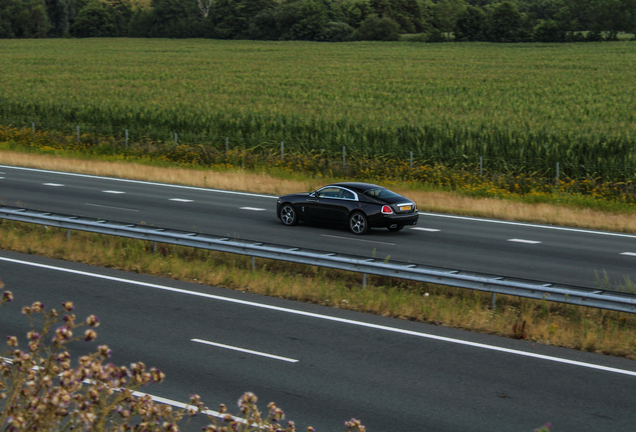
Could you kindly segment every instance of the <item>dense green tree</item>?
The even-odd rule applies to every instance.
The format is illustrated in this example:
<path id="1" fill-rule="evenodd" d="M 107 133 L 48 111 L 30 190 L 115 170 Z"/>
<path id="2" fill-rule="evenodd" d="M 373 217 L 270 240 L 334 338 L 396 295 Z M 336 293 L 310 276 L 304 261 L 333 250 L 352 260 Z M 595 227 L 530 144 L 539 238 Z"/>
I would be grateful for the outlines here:
<path id="1" fill-rule="evenodd" d="M 16 37 L 14 30 L 14 16 L 21 10 L 22 6 L 22 0 L 0 0 L 0 38 L 12 38 Z"/>
<path id="2" fill-rule="evenodd" d="M 358 28 L 360 25 L 373 11 L 370 0 L 345 0 L 334 3 L 334 7 L 340 10 L 338 12 L 341 16 L 343 21 L 353 28 Z"/>
<path id="3" fill-rule="evenodd" d="M 348 40 L 354 32 L 355 30 L 353 27 L 344 22 L 334 21 L 328 23 L 324 31 L 322 40 L 330 42 L 342 42 Z"/>
<path id="4" fill-rule="evenodd" d="M 352 34 L 351 39 L 354 40 L 379 41 L 394 41 L 399 39 L 400 26 L 395 21 L 388 17 L 381 18 L 376 15 L 371 15 L 361 23 L 361 26 Z"/>
<path id="5" fill-rule="evenodd" d="M 300 2 L 295 21 L 282 38 L 292 40 L 309 40 L 311 41 L 324 40 L 326 28 L 330 21 L 329 16 L 329 11 L 326 2 L 318 0 L 307 0 Z"/>
<path id="6" fill-rule="evenodd" d="M 46 7 L 47 13 L 51 26 L 48 36 L 51 37 L 62 37 L 67 35 L 69 30 L 69 22 L 72 6 L 72 0 L 46 0 Z"/>
<path id="7" fill-rule="evenodd" d="M 44 0 L 0 0 L 0 37 L 5 38 L 41 38 L 46 36 L 51 26 L 46 11 L 46 5 Z"/>
<path id="8" fill-rule="evenodd" d="M 455 32 L 458 18 L 466 8 L 466 3 L 462 0 L 442 0 L 436 5 L 435 12 L 435 16 L 438 29 L 446 34 L 447 40 L 450 40 L 450 35 Z"/>
<path id="9" fill-rule="evenodd" d="M 211 21 L 214 27 L 214 37 L 224 39 L 249 38 L 254 31 L 251 21 L 255 19 L 261 13 L 275 7 L 275 0 L 217 0 L 214 5 L 211 11 Z"/>
<path id="10" fill-rule="evenodd" d="M 503 0 L 406 0 L 0 0 L 0 37 L 62 37 L 69 34 L 80 37 L 95 36 L 182 37 L 211 37 L 225 39 L 242 39 L 340 41 L 351 37 L 375 40 L 383 39 L 392 32 L 393 24 L 398 24 L 397 33 L 420 33 L 413 40 L 440 41 L 454 34 L 456 40 L 472 41 L 485 40 L 496 42 L 545 41 L 616 40 L 620 32 L 636 33 L 636 0 Z M 145 6 L 132 11 L 131 6 L 144 2 Z M 380 26 L 376 30 L 370 27 L 374 23 Z"/>
<path id="11" fill-rule="evenodd" d="M 455 34 L 455 39 L 459 41 L 481 41 L 485 40 L 485 34 L 487 21 L 485 12 L 480 7 L 467 6 L 457 19 Z"/>
<path id="12" fill-rule="evenodd" d="M 73 36 L 82 38 L 89 37 L 112 37 L 117 36 L 117 30 L 115 20 L 115 16 L 108 6 L 99 0 L 92 0 L 79 11 L 70 31 Z"/>
<path id="13" fill-rule="evenodd" d="M 540 20 L 538 24 L 534 28 L 532 35 L 532 40 L 536 42 L 565 42 L 566 38 L 566 33 L 563 28 L 562 24 L 556 21 L 552 20 Z"/>
<path id="14" fill-rule="evenodd" d="M 116 36 L 128 36 L 129 26 L 130 21 L 132 17 L 133 12 L 129 1 L 123 0 L 108 0 L 108 4 L 114 17 L 116 29 Z"/>
<path id="15" fill-rule="evenodd" d="M 518 42 L 522 41 L 521 32 L 523 21 L 523 17 L 519 11 L 517 5 L 509 1 L 506 1 L 492 6 L 489 11 L 487 23 L 487 31 L 486 35 L 488 40 L 494 42 Z"/>
<path id="16" fill-rule="evenodd" d="M 399 25 L 401 32 L 410 33 L 422 32 L 427 29 L 427 25 L 423 20 L 422 4 L 417 0 L 370 0 L 370 4 L 374 13 L 380 18 L 388 17 Z"/>

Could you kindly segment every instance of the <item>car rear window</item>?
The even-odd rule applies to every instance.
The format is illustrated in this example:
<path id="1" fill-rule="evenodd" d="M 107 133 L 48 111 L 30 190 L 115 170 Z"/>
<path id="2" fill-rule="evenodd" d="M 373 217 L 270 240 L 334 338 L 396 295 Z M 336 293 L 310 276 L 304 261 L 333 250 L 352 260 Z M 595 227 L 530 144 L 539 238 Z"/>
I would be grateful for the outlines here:
<path id="1" fill-rule="evenodd" d="M 401 197 L 402 196 L 389 190 L 384 188 L 372 188 L 374 189 L 369 189 L 363 192 L 365 193 L 363 194 L 376 198 L 384 199 L 389 198 Z"/>

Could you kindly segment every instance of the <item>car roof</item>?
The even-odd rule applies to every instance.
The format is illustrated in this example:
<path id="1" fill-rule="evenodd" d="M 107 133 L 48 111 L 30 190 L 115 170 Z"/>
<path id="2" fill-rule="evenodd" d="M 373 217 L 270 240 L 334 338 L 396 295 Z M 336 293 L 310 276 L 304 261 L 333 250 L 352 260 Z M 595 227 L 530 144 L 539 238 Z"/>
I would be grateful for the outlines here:
<path id="1" fill-rule="evenodd" d="M 380 188 L 385 189 L 382 187 L 374 184 L 359 182 L 341 182 L 337 183 L 334 183 L 326 186 L 337 186 L 351 189 L 363 192 L 370 189 Z"/>

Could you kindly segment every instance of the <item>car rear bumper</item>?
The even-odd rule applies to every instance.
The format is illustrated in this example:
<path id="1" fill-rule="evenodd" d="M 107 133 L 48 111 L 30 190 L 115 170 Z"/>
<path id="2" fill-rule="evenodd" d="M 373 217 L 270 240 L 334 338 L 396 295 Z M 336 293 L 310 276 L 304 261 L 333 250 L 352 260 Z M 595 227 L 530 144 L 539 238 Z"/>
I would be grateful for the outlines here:
<path id="1" fill-rule="evenodd" d="M 371 227 L 389 227 L 395 225 L 401 226 L 412 225 L 416 225 L 418 221 L 419 217 L 419 213 L 412 213 L 403 215 L 399 214 L 386 215 L 382 215 L 375 219 L 369 221 Z"/>

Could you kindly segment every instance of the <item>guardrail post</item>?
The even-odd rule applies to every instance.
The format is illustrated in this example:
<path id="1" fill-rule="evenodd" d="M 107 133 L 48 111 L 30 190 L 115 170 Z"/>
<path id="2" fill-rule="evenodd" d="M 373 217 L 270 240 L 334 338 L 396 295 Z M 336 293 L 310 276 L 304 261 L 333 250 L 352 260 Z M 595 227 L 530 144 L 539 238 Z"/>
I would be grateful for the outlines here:
<path id="1" fill-rule="evenodd" d="M 70 231 L 72 230 L 68 229 L 67 230 L 66 239 L 69 240 L 70 240 Z"/>
<path id="2" fill-rule="evenodd" d="M 560 169 L 559 162 L 556 162 L 556 178 L 557 186 L 560 182 Z"/>
<path id="3" fill-rule="evenodd" d="M 78 124 L 76 128 L 77 132 L 77 142 L 80 143 L 80 127 Z"/>
<path id="4" fill-rule="evenodd" d="M 126 128 L 125 133 L 125 146 L 127 149 L 128 145 L 128 131 Z"/>
<path id="5" fill-rule="evenodd" d="M 255 270 L 255 257 L 253 256 L 251 256 L 251 272 L 254 272 Z"/>
<path id="6" fill-rule="evenodd" d="M 157 251 L 157 242 L 155 241 L 153 241 L 153 253 L 156 253 Z"/>
<path id="7" fill-rule="evenodd" d="M 365 273 L 363 273 L 362 286 L 363 290 L 364 289 L 366 288 L 367 280 L 367 274 Z"/>
<path id="8" fill-rule="evenodd" d="M 410 168 L 412 171 L 413 167 L 413 151 L 410 151 Z"/>
<path id="9" fill-rule="evenodd" d="M 225 137 L 225 141 L 226 155 L 227 157 L 229 154 L 229 137 Z"/>
<path id="10" fill-rule="evenodd" d="M 496 293 L 493 292 L 491 298 L 491 304 L 490 309 L 495 310 L 496 308 Z"/>
<path id="11" fill-rule="evenodd" d="M 34 133 L 35 128 L 35 124 L 33 121 L 31 124 L 32 133 Z"/>
<path id="12" fill-rule="evenodd" d="M 480 177 L 483 176 L 483 156 L 480 156 Z"/>
<path id="13" fill-rule="evenodd" d="M 284 160 L 284 143 L 285 142 L 281 141 L 281 160 Z"/>
<path id="14" fill-rule="evenodd" d="M 174 145 L 177 146 L 177 133 L 174 133 Z"/>

